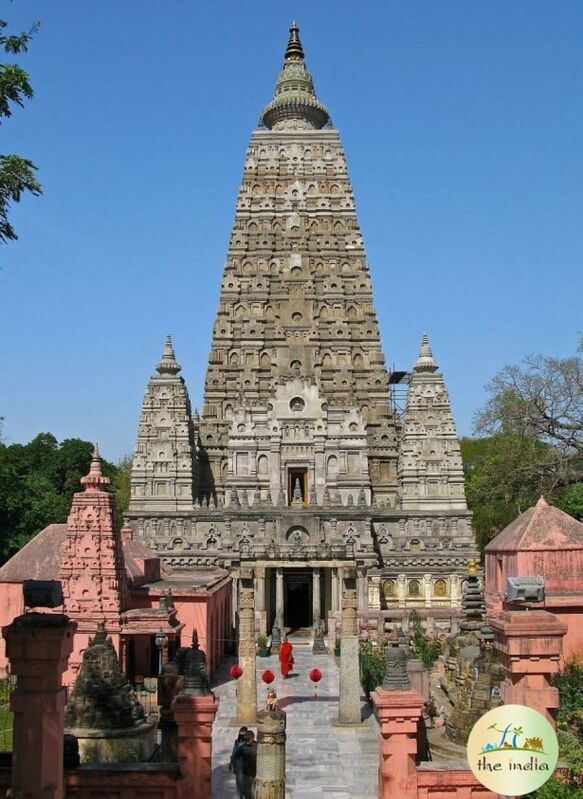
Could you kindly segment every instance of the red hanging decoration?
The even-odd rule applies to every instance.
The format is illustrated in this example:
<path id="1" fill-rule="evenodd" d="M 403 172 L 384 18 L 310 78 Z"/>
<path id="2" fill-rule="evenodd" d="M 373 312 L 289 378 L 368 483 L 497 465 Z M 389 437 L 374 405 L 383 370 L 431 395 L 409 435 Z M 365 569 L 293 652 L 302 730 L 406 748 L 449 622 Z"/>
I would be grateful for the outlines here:
<path id="1" fill-rule="evenodd" d="M 309 673 L 309 678 L 314 684 L 314 688 L 315 692 L 314 694 L 316 700 L 317 698 L 317 686 L 318 682 L 322 679 L 322 672 L 317 668 L 313 668 Z"/>
<path id="2" fill-rule="evenodd" d="M 238 680 L 241 676 L 243 672 L 243 670 L 237 663 L 230 668 L 230 674 L 233 679 Z"/>
<path id="3" fill-rule="evenodd" d="M 275 677 L 274 673 L 270 670 L 268 669 L 263 672 L 261 677 L 262 681 L 268 685 L 272 683 L 274 681 Z"/>

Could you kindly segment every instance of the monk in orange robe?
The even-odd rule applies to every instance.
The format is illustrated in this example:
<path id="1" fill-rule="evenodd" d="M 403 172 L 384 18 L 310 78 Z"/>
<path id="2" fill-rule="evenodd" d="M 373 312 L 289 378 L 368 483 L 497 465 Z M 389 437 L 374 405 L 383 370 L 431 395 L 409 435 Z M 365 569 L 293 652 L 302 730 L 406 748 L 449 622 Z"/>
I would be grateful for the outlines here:
<path id="1" fill-rule="evenodd" d="M 286 636 L 280 646 L 279 655 L 281 674 L 285 679 L 291 671 L 294 664 L 292 644 L 288 640 Z"/>

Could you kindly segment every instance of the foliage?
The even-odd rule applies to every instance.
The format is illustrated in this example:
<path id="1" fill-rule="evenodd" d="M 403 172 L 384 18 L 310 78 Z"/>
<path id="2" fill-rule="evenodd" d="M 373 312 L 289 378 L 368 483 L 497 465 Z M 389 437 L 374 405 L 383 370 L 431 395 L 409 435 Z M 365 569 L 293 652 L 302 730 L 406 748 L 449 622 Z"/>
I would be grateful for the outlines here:
<path id="1" fill-rule="evenodd" d="M 0 154 L 0 244 L 19 238 L 8 220 L 8 213 L 11 204 L 20 201 L 23 193 L 28 192 L 37 196 L 43 191 L 36 177 L 36 168 L 32 161 L 14 154 Z M 28 73 L 16 63 L 0 64 L 0 118 L 11 117 L 13 105 L 24 106 L 24 101 L 33 97 L 33 92 Z M 7 21 L 0 19 L 0 49 L 13 56 L 27 51 L 29 43 L 39 27 L 39 22 L 35 23 L 29 30 L 18 34 L 6 34 Z"/>
<path id="2" fill-rule="evenodd" d="M 576 482 L 564 488 L 557 492 L 556 501 L 556 505 L 564 511 L 580 521 L 583 521 L 583 482 Z"/>
<path id="3" fill-rule="evenodd" d="M 359 642 L 359 664 L 360 682 L 367 697 L 378 687 L 381 686 L 385 676 L 386 668 L 387 644 L 379 645 L 368 640 Z"/>
<path id="4" fill-rule="evenodd" d="M 111 480 L 111 486 L 114 496 L 116 519 L 121 520 L 125 514 L 129 505 L 131 476 L 132 459 L 132 455 L 126 455 L 119 460 L 115 467 L 111 467 L 109 464 L 103 470 Z"/>
<path id="5" fill-rule="evenodd" d="M 409 621 L 412 628 L 412 649 L 414 657 L 419 659 L 427 670 L 430 670 L 442 652 L 442 646 L 438 638 L 431 638 L 425 634 L 422 626 L 421 619 L 417 611 L 413 610 L 409 617 Z"/>
<path id="6" fill-rule="evenodd" d="M 60 444 L 52 434 L 44 433 L 39 435 L 26 445 L 14 444 L 8 446 L 0 442 L 0 524 L 0 558 L 3 563 L 48 524 L 66 522 L 73 494 L 81 489 L 80 478 L 88 473 L 93 449 L 93 443 L 76 439 L 66 439 Z M 127 464 L 119 468 L 106 461 L 102 461 L 103 472 L 112 480 L 113 491 L 120 491 L 115 496 L 116 506 L 121 508 L 127 500 L 125 489 L 126 475 L 120 476 L 119 472 L 127 469 Z"/>
<path id="7" fill-rule="evenodd" d="M 499 532 L 517 516 L 537 501 L 541 494 L 550 494 L 554 480 L 551 467 L 553 457 L 548 444 L 508 433 L 499 433 L 490 437 L 479 439 L 463 438 L 460 443 L 464 467 L 466 496 L 469 508 L 473 511 L 473 524 L 480 550 Z"/>
<path id="8" fill-rule="evenodd" d="M 542 787 L 530 795 L 530 799 L 583 799 L 583 663 L 578 658 L 572 658 L 551 682 L 559 689 L 560 703 L 557 715 L 560 761 L 565 769 L 558 777 L 553 777 Z"/>
<path id="9" fill-rule="evenodd" d="M 506 366 L 493 379 L 487 387 L 490 396 L 483 410 L 477 415 L 477 430 L 491 434 L 500 432 L 511 433 L 530 440 L 542 441 L 552 444 L 557 460 L 561 457 L 569 458 L 578 453 L 583 455 L 583 356 L 581 342 L 577 354 L 568 358 L 561 358 L 533 355 L 526 357 L 519 366 L 515 365 Z"/>
<path id="10" fill-rule="evenodd" d="M 579 658 L 575 657 L 568 661 L 560 672 L 552 678 L 553 685 L 559 689 L 560 704 L 557 714 L 557 724 L 560 729 L 583 729 L 583 663 Z"/>
<path id="11" fill-rule="evenodd" d="M 484 437 L 461 440 L 468 505 L 474 514 L 474 523 L 478 544 L 481 549 L 515 517 L 534 504 L 542 493 L 554 504 L 579 519 L 583 519 L 583 339 L 574 357 L 561 358 L 532 355 L 524 359 L 521 364 L 504 367 L 488 385 L 489 397 L 485 406 L 476 417 L 476 431 Z"/>

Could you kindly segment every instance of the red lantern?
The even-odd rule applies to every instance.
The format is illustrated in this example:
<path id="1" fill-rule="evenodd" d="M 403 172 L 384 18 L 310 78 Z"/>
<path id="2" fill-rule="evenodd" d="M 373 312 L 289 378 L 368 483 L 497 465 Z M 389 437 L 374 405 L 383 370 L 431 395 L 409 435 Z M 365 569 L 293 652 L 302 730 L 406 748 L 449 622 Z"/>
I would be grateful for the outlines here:
<path id="1" fill-rule="evenodd" d="M 237 663 L 230 668 L 230 674 L 233 679 L 238 680 L 241 676 L 243 672 L 243 670 Z"/>
<path id="2" fill-rule="evenodd" d="M 275 677 L 274 673 L 270 670 L 268 669 L 263 672 L 261 677 L 262 681 L 268 685 L 269 685 L 274 681 Z"/>
<path id="3" fill-rule="evenodd" d="M 322 672 L 317 668 L 313 668 L 309 673 L 309 678 L 314 684 L 315 693 L 314 695 L 317 700 L 317 686 L 318 682 L 322 679 Z"/>

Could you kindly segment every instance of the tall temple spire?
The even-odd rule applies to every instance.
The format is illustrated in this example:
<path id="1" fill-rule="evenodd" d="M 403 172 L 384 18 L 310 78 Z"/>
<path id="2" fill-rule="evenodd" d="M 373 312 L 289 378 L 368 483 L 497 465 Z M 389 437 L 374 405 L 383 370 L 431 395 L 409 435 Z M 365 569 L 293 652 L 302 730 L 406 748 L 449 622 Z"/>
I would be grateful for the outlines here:
<path id="1" fill-rule="evenodd" d="M 157 364 L 156 369 L 160 375 L 177 375 L 181 370 L 181 366 L 176 360 L 171 336 L 167 334 L 162 357 L 159 363 Z"/>
<path id="2" fill-rule="evenodd" d="M 419 355 L 410 378 L 400 449 L 398 473 L 401 490 L 401 508 L 419 512 L 423 510 L 456 511 L 467 514 L 461 453 L 448 395 L 443 377 L 433 356 L 428 336 L 424 333 Z M 465 528 L 466 520 L 461 520 L 460 525 Z"/>
<path id="3" fill-rule="evenodd" d="M 157 373 L 150 380 L 144 397 L 136 447 L 132 465 L 129 519 L 134 511 L 145 512 L 164 510 L 193 509 L 194 443 L 190 403 L 184 380 L 179 374 L 181 367 L 176 359 L 171 336 L 167 335 L 162 356 L 156 367 Z"/>
<path id="4" fill-rule="evenodd" d="M 304 63 L 304 52 L 299 36 L 299 29 L 296 23 L 292 21 L 289 40 L 286 48 L 283 68 L 277 79 L 274 98 L 262 111 L 262 122 L 270 129 L 321 129 L 329 120 L 329 115 L 325 106 L 317 100 L 312 78 Z"/>

